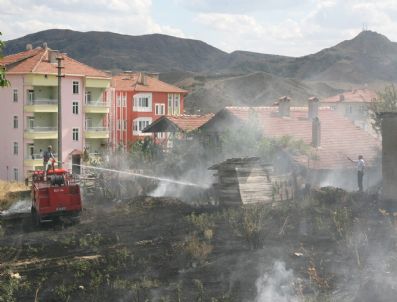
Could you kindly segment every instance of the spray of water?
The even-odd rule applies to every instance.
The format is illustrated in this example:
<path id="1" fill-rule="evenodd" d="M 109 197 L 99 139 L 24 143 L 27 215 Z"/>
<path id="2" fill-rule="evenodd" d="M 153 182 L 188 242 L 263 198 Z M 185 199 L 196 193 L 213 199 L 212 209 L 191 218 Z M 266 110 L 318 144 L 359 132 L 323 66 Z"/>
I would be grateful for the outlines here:
<path id="1" fill-rule="evenodd" d="M 191 186 L 201 188 L 205 188 L 207 187 L 198 184 L 177 180 L 172 179 L 168 178 L 152 176 L 136 173 L 129 171 L 125 171 L 113 169 L 99 167 L 83 165 L 73 164 L 73 165 L 88 169 L 98 170 L 103 171 L 111 172 L 138 177 L 148 179 L 155 180 L 163 182 L 176 184 L 186 186 Z"/>
<path id="2" fill-rule="evenodd" d="M 5 216 L 15 214 L 30 212 L 31 204 L 31 200 L 19 200 L 11 205 L 9 209 L 0 212 L 1 217 L 2 216 Z"/>

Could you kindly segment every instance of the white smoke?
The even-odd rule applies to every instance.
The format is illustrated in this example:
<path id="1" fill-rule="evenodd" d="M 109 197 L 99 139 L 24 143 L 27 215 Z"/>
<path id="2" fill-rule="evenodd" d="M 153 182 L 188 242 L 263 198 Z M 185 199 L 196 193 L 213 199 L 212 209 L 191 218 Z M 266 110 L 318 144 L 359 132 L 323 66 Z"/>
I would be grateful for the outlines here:
<path id="1" fill-rule="evenodd" d="M 158 186 L 151 192 L 147 195 L 154 197 L 162 197 L 167 195 L 168 188 L 170 187 L 170 183 L 160 182 Z M 174 189 L 173 192 L 175 192 Z M 175 193 L 174 195 L 176 195 Z"/>
<path id="2" fill-rule="evenodd" d="M 31 201 L 29 200 L 19 200 L 11 205 L 9 209 L 6 210 L 1 212 L 1 215 L 5 216 L 7 215 L 23 213 L 30 212 L 31 205 Z"/>
<path id="3" fill-rule="evenodd" d="M 271 272 L 263 275 L 256 281 L 257 295 L 255 302 L 297 302 L 299 301 L 294 292 L 294 275 L 292 270 L 287 270 L 284 262 L 276 261 Z"/>
<path id="4" fill-rule="evenodd" d="M 206 169 L 201 169 L 204 167 L 198 167 L 187 171 L 180 176 L 178 180 L 181 183 L 176 183 L 165 181 L 160 180 L 158 186 L 152 191 L 147 195 L 154 197 L 165 197 L 163 196 L 178 198 L 183 200 L 188 201 L 189 193 L 196 191 L 201 191 L 205 190 L 209 188 L 213 182 L 212 176 L 212 172 Z M 185 184 L 182 182 L 186 182 Z"/>

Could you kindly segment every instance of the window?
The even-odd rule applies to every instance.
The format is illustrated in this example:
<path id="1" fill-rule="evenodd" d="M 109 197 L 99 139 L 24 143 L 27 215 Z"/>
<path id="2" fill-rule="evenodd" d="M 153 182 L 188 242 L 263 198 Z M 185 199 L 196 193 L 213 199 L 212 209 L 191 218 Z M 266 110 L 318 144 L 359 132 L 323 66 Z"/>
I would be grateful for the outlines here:
<path id="1" fill-rule="evenodd" d="M 119 95 L 117 95 L 116 99 L 117 97 L 117 107 L 121 107 L 121 96 Z"/>
<path id="2" fill-rule="evenodd" d="M 18 142 L 14 142 L 13 147 L 13 153 L 14 155 L 18 155 Z"/>
<path id="3" fill-rule="evenodd" d="M 86 118 L 85 121 L 85 129 L 89 131 L 91 127 L 92 128 L 93 126 L 92 119 L 90 118 Z"/>
<path id="4" fill-rule="evenodd" d="M 173 114 L 175 115 L 179 115 L 180 113 L 180 103 L 179 94 L 175 94 L 177 95 L 174 95 L 174 110 Z"/>
<path id="5" fill-rule="evenodd" d="M 28 117 L 28 122 L 27 120 L 28 128 L 29 129 L 34 129 L 34 117 Z"/>
<path id="6" fill-rule="evenodd" d="M 28 90 L 28 100 L 30 104 L 33 104 L 34 102 L 34 90 Z"/>
<path id="7" fill-rule="evenodd" d="M 91 102 L 91 91 L 86 91 L 85 96 L 85 103 L 87 104 Z"/>
<path id="8" fill-rule="evenodd" d="M 16 129 L 18 128 L 18 116 L 14 116 L 13 119 L 13 128 Z"/>
<path id="9" fill-rule="evenodd" d="M 118 95 L 117 96 L 117 107 L 126 107 L 127 103 L 127 95 L 125 94 L 120 94 Z"/>
<path id="10" fill-rule="evenodd" d="M 134 102 L 133 107 L 133 111 L 142 112 L 151 112 L 152 110 L 152 95 L 149 93 L 145 93 L 147 94 L 135 94 L 133 102 Z"/>
<path id="11" fill-rule="evenodd" d="M 76 102 L 75 100 L 72 104 L 72 108 L 73 114 L 78 115 L 79 113 L 79 108 L 77 100 Z"/>
<path id="12" fill-rule="evenodd" d="M 136 98 L 134 101 L 134 106 L 137 107 L 149 107 L 149 98 L 147 97 L 139 97 L 141 98 Z"/>
<path id="13" fill-rule="evenodd" d="M 28 148 L 30 157 L 31 159 L 35 159 L 35 155 L 34 153 L 35 149 L 34 144 L 28 144 Z"/>
<path id="14" fill-rule="evenodd" d="M 79 82 L 77 81 L 73 81 L 73 94 L 79 94 Z"/>
<path id="15" fill-rule="evenodd" d="M 173 109 L 173 94 L 168 94 L 168 114 L 171 115 L 172 115 Z"/>
<path id="16" fill-rule="evenodd" d="M 19 180 L 19 170 L 16 168 L 13 169 L 14 173 L 14 180 L 17 181 Z"/>
<path id="17" fill-rule="evenodd" d="M 349 105 L 345 107 L 345 113 L 348 114 L 352 114 L 353 109 L 352 111 L 352 105 Z"/>
<path id="18" fill-rule="evenodd" d="M 18 91 L 19 90 L 15 89 L 13 91 L 13 102 L 18 102 Z"/>
<path id="19" fill-rule="evenodd" d="M 73 137 L 73 141 L 78 141 L 79 139 L 79 129 L 77 128 L 73 128 L 72 133 Z"/>
<path id="20" fill-rule="evenodd" d="M 336 106 L 330 106 L 330 109 L 334 111 L 336 110 Z"/>
<path id="21" fill-rule="evenodd" d="M 168 114 L 171 115 L 179 115 L 180 113 L 180 94 L 168 94 Z"/>
<path id="22" fill-rule="evenodd" d="M 127 120 L 118 120 L 117 123 L 117 130 L 123 130 L 123 131 L 127 130 Z"/>
<path id="23" fill-rule="evenodd" d="M 158 132 L 157 134 L 156 132 L 156 136 L 158 139 L 162 139 L 166 138 L 166 133 L 164 132 Z"/>
<path id="24" fill-rule="evenodd" d="M 165 105 L 163 104 L 156 104 L 155 107 L 155 114 L 158 115 L 164 115 L 165 113 Z"/>
<path id="25" fill-rule="evenodd" d="M 151 118 L 138 118 L 134 120 L 133 125 L 133 134 L 136 135 L 142 135 L 142 133 L 141 131 L 151 124 L 152 120 Z M 151 135 L 151 133 L 148 133 L 148 135 Z"/>

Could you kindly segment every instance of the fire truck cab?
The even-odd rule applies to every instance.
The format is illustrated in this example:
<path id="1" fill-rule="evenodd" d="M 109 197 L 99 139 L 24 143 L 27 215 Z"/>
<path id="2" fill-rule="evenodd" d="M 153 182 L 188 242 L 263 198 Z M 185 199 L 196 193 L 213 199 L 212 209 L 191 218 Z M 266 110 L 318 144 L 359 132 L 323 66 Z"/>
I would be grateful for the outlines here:
<path id="1" fill-rule="evenodd" d="M 64 216 L 67 216 L 78 219 L 81 211 L 82 211 L 82 203 L 79 185 L 76 182 L 73 176 L 67 171 L 63 169 L 50 169 L 45 176 L 45 171 L 39 170 L 32 173 L 32 203 L 31 210 L 32 218 L 35 224 L 39 225 L 43 222 L 52 221 L 57 218 Z"/>

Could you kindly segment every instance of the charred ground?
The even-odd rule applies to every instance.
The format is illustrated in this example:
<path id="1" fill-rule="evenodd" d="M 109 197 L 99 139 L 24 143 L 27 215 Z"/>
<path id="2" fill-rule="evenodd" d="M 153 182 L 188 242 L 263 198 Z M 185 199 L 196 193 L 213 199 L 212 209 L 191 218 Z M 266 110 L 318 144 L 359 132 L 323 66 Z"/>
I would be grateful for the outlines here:
<path id="1" fill-rule="evenodd" d="M 1 272 L 0 301 L 251 301 L 262 301 L 263 294 L 272 295 L 275 301 L 394 301 L 397 263 L 395 227 L 393 212 L 386 211 L 375 196 L 352 194 L 339 190 L 329 188 L 314 192 L 301 200 L 275 204 L 236 208 L 194 207 L 170 198 L 139 197 L 119 203 L 104 200 L 98 201 L 88 200 L 80 225 L 57 223 L 35 230 L 28 221 L 3 222 L 1 226 L 0 249 Z M 293 276 L 283 281 L 273 265 L 280 261 Z M 291 292 L 274 292 L 270 284 L 278 280 L 290 288 Z"/>

